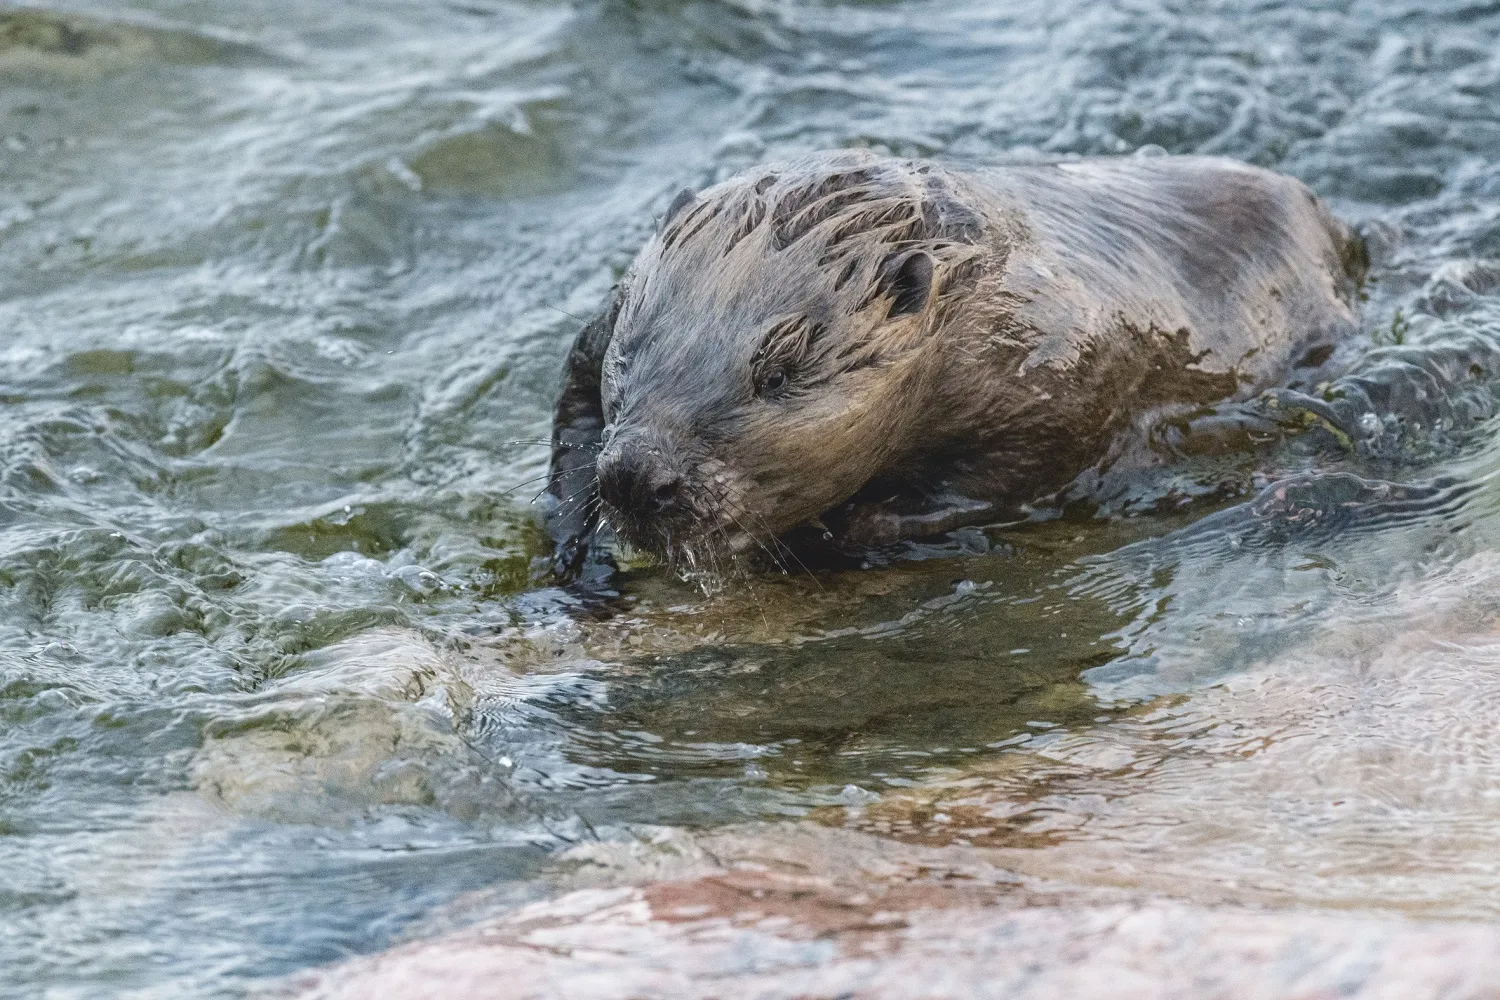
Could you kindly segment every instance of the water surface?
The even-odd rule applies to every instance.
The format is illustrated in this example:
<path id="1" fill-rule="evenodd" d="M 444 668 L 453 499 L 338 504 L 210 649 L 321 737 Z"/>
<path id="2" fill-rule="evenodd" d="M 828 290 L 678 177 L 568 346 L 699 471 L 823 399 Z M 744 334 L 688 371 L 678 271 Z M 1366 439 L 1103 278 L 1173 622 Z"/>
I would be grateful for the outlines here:
<path id="1" fill-rule="evenodd" d="M 556 851 L 655 825 L 703 829 L 786 817 L 938 845 L 998 847 L 1017 870 L 1212 899 L 1495 920 L 1497 645 L 1500 450 L 1493 444 L 1500 324 L 1500 8 L 1491 3 L 700 2 L 86 0 L 0 13 L 0 959 L 0 992 L 20 997 L 235 996 L 294 971 L 385 946 L 476 889 L 505 905 L 538 897 Z M 962 159 L 1129 154 L 1144 147 L 1235 156 L 1300 176 L 1368 232 L 1377 263 L 1364 312 L 1371 350 L 1297 436 L 1251 456 L 1198 457 L 1155 479 L 1117 483 L 1105 507 L 1002 532 L 971 532 L 862 571 L 757 575 L 713 597 L 647 566 L 626 574 L 617 612 L 602 616 L 533 581 L 534 494 L 561 356 L 675 192 L 794 150 L 851 145 Z"/>

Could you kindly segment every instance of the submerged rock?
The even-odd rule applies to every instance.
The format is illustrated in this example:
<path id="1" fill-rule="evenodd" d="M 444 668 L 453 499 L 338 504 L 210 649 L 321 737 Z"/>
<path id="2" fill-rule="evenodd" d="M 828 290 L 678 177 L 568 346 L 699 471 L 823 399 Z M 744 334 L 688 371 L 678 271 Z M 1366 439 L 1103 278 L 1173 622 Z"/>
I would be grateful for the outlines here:
<path id="1" fill-rule="evenodd" d="M 1494 628 L 1500 560 L 1479 552 L 1432 578 L 1404 581 L 1379 601 L 1381 619 L 1346 613 L 1327 621 L 1324 634 L 1191 693 L 1159 697 L 1102 726 L 1051 727 L 990 759 L 891 789 L 877 799 L 817 810 L 809 820 L 691 832 L 654 827 L 573 848 L 555 858 L 552 898 L 512 911 L 476 895 L 453 922 L 412 930 L 435 936 L 301 977 L 282 992 L 302 1000 L 349 998 L 618 997 L 1142 997 L 1486 997 L 1500 995 L 1500 927 L 1494 923 L 1495 733 L 1500 686 Z"/>

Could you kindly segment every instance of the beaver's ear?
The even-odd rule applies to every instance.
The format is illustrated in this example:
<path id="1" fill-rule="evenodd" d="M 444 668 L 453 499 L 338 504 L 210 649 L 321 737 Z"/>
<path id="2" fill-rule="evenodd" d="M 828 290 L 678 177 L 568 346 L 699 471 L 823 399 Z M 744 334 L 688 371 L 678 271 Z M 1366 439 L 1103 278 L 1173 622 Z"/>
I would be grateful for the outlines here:
<path id="1" fill-rule="evenodd" d="M 934 272 L 932 257 L 921 251 L 915 251 L 902 254 L 894 254 L 886 258 L 881 267 L 878 280 L 882 293 L 892 300 L 886 319 L 918 313 L 924 308 L 930 295 Z"/>
<path id="2" fill-rule="evenodd" d="M 692 189 L 684 188 L 675 195 L 658 226 L 658 232 L 663 232 L 673 219 L 677 215 L 685 208 L 696 200 L 696 194 Z"/>

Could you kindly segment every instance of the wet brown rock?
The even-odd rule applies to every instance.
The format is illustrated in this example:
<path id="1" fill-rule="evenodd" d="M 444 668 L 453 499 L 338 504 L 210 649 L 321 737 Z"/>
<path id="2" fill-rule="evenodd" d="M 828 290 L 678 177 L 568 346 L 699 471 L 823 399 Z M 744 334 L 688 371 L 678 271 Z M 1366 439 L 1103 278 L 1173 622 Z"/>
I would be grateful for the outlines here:
<path id="1" fill-rule="evenodd" d="M 407 946 L 305 977 L 289 992 L 302 1000 L 381 997 L 403 1000 L 491 998 L 820 998 L 824 997 L 1187 998 L 1476 998 L 1500 995 L 1500 931 L 1473 924 L 1423 924 L 1355 917 L 1204 908 L 1172 903 L 1025 907 L 975 904 L 968 890 L 934 885 L 856 892 L 821 879 L 742 871 L 632 888 L 578 890 L 451 936 Z"/>

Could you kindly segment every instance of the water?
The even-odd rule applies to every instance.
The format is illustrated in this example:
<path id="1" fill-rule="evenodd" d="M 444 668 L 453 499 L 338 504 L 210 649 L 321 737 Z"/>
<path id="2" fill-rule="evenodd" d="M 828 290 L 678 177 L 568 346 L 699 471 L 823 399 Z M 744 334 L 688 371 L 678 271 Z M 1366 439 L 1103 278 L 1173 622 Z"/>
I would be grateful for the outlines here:
<path id="1" fill-rule="evenodd" d="M 21 997 L 236 996 L 287 973 L 392 943 L 475 889 L 504 906 L 543 895 L 555 851 L 648 824 L 704 829 L 782 816 L 944 846 L 990 845 L 1015 869 L 1177 895 L 1494 920 L 1500 579 L 1494 412 L 1500 320 L 1500 10 L 1494 3 L 791 3 L 80 0 L 61 12 L 0 13 L 0 968 L 0 993 Z M 1249 457 L 1199 456 L 1171 475 L 1184 499 L 1226 481 L 1244 498 L 1145 512 L 1143 485 L 1123 483 L 1105 511 L 951 541 L 863 571 L 755 578 L 713 598 L 645 566 L 625 576 L 623 612 L 599 617 L 529 580 L 538 540 L 529 505 L 562 352 L 674 193 L 792 150 L 857 144 L 955 158 L 1126 153 L 1144 146 L 1236 156 L 1302 177 L 1369 233 L 1378 261 L 1365 312 L 1372 353 L 1311 432 Z"/>

